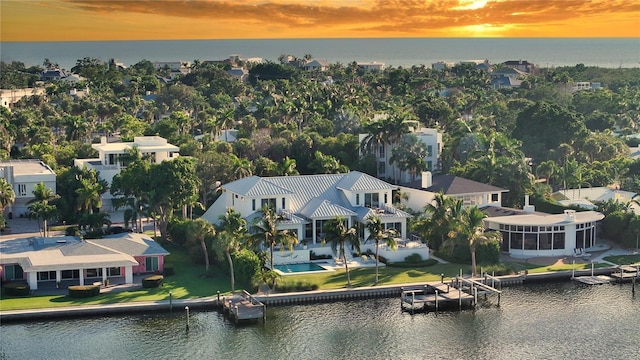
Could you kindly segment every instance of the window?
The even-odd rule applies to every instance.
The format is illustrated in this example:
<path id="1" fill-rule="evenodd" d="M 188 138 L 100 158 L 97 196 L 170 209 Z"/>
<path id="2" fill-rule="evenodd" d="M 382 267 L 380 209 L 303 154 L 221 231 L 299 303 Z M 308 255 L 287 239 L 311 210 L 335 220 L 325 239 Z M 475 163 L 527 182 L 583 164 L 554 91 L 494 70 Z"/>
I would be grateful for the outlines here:
<path id="1" fill-rule="evenodd" d="M 365 207 L 371 207 L 375 208 L 379 207 L 379 194 L 377 193 L 365 193 L 365 200 L 364 198 L 365 203 Z"/>
<path id="2" fill-rule="evenodd" d="M 495 193 L 493 194 L 491 194 L 491 201 L 493 202 L 497 202 L 499 198 L 498 195 L 500 194 Z"/>
<path id="3" fill-rule="evenodd" d="M 385 156 L 385 148 L 383 144 L 379 146 L 379 156 L 380 158 L 384 158 Z"/>
<path id="4" fill-rule="evenodd" d="M 524 249 L 527 250 L 537 250 L 537 234 L 531 233 L 525 233 L 524 236 Z"/>
<path id="5" fill-rule="evenodd" d="M 378 164 L 378 172 L 380 175 L 385 174 L 386 174 L 386 163 L 382 161 L 381 160 Z"/>
<path id="6" fill-rule="evenodd" d="M 145 270 L 148 272 L 152 272 L 158 270 L 159 270 L 159 268 L 158 257 L 146 257 L 145 260 Z"/>
<path id="7" fill-rule="evenodd" d="M 86 272 L 86 277 L 89 278 L 97 278 L 102 277 L 102 269 L 100 268 L 96 268 L 98 269 L 87 269 Z"/>
<path id="8" fill-rule="evenodd" d="M 356 206 L 359 206 L 360 204 L 360 194 L 356 194 Z"/>
<path id="9" fill-rule="evenodd" d="M 61 271 L 61 278 L 64 279 L 79 279 L 80 275 L 80 274 L 79 270 L 65 270 Z"/>
<path id="10" fill-rule="evenodd" d="M 37 280 L 39 281 L 43 281 L 56 280 L 56 271 L 45 271 L 41 272 L 38 272 L 37 275 Z"/>
<path id="11" fill-rule="evenodd" d="M 121 274 L 121 269 L 122 268 L 118 267 L 107 268 L 107 276 L 120 276 Z"/>
<path id="12" fill-rule="evenodd" d="M 386 192 L 384 195 L 384 204 L 387 204 L 388 202 L 388 195 Z"/>
<path id="13" fill-rule="evenodd" d="M 16 264 L 12 265 L 8 265 L 4 266 L 5 268 L 5 279 L 8 280 L 16 280 L 23 279 L 24 275 L 23 270 L 20 265 Z"/>
<path id="14" fill-rule="evenodd" d="M 266 206 L 274 210 L 276 209 L 276 199 L 274 198 L 271 198 L 267 199 L 262 199 L 261 202 L 261 208 L 263 208 Z"/>
<path id="15" fill-rule="evenodd" d="M 18 195 L 21 196 L 27 196 L 26 184 L 18 184 Z"/>
<path id="16" fill-rule="evenodd" d="M 511 235 L 511 239 L 510 248 L 513 249 L 522 250 L 523 248 L 523 234 L 521 233 L 512 233 Z"/>
<path id="17" fill-rule="evenodd" d="M 252 211 L 255 211 L 256 209 L 256 199 L 252 199 Z"/>
<path id="18" fill-rule="evenodd" d="M 284 209 L 286 208 L 285 203 L 285 199 L 283 196 L 281 203 L 281 208 Z"/>
<path id="19" fill-rule="evenodd" d="M 428 156 L 433 156 L 433 147 L 432 145 L 428 145 L 427 148 Z"/>
<path id="20" fill-rule="evenodd" d="M 564 249 L 565 247 L 565 236 L 564 232 L 560 233 L 554 233 L 553 236 L 553 249 Z"/>
<path id="21" fill-rule="evenodd" d="M 427 169 L 428 171 L 432 171 L 433 169 L 432 161 L 427 161 Z"/>

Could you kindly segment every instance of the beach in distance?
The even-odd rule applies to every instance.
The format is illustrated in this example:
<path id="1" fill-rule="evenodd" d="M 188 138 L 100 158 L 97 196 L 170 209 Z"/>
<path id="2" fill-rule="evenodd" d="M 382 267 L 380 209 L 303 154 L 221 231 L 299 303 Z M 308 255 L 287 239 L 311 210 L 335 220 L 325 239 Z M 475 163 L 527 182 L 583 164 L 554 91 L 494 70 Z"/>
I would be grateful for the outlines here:
<path id="1" fill-rule="evenodd" d="M 0 59 L 5 62 L 19 61 L 28 66 L 41 64 L 46 57 L 66 69 L 73 67 L 78 59 L 91 57 L 106 61 L 114 57 L 128 66 L 145 59 L 152 61 L 165 61 L 222 60 L 234 53 L 246 58 L 256 57 L 275 62 L 281 54 L 290 54 L 299 57 L 309 54 L 316 58 L 333 63 L 368 62 L 380 62 L 392 67 L 431 66 L 433 62 L 487 59 L 493 64 L 510 60 L 526 60 L 542 67 L 574 66 L 578 64 L 610 68 L 629 68 L 640 67 L 640 38 L 386 38 L 382 39 L 290 39 L 256 40 L 106 41 L 74 42 L 0 42 Z"/>

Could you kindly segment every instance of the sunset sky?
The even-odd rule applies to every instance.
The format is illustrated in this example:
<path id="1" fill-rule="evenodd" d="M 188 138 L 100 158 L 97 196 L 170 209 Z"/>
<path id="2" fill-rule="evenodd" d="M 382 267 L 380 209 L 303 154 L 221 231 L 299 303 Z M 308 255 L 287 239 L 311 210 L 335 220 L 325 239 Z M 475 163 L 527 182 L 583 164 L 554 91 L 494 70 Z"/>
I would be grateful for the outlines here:
<path id="1" fill-rule="evenodd" d="M 0 36 L 2 41 L 148 40 L 159 39 L 264 39 L 287 38 L 476 37 L 640 37 L 640 0 L 359 0 L 183 0 L 0 0 Z"/>

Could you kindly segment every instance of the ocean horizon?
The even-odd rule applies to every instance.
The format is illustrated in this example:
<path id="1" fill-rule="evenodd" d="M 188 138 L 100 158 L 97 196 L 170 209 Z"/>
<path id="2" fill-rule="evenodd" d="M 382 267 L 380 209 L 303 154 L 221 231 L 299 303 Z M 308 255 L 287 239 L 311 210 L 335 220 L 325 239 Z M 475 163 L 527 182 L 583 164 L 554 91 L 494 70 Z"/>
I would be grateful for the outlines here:
<path id="1" fill-rule="evenodd" d="M 0 42 L 0 60 L 7 62 L 16 61 L 24 62 L 26 66 L 41 65 L 46 57 L 66 69 L 73 67 L 77 60 L 90 56 L 104 61 L 114 58 L 129 66 L 142 60 L 163 61 L 223 60 L 236 53 L 244 58 L 260 58 L 275 62 L 280 55 L 289 54 L 299 57 L 310 54 L 316 59 L 326 60 L 331 63 L 378 62 L 394 67 L 428 66 L 437 61 L 454 62 L 468 60 L 489 60 L 492 64 L 512 60 L 526 60 L 542 67 L 574 66 L 580 64 L 609 68 L 631 68 L 640 67 L 640 38 L 361 38 L 351 39 L 294 39 L 240 40 L 157 40 L 99 41 L 23 42 Z"/>

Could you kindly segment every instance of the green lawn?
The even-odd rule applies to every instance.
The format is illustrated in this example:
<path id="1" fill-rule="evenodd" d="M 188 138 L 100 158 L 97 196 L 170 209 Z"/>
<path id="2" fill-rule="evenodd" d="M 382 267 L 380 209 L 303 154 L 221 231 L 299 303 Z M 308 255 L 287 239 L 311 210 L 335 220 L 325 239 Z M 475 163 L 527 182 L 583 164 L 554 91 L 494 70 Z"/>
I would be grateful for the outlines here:
<path id="1" fill-rule="evenodd" d="M 633 264 L 640 263 L 640 254 L 635 255 L 610 256 L 606 257 L 605 256 L 604 260 L 620 265 L 628 265 Z"/>
<path id="2" fill-rule="evenodd" d="M 470 269 L 470 265 L 450 264 L 439 264 L 428 267 L 409 269 L 405 268 L 385 267 L 380 267 L 379 272 L 379 285 L 384 285 L 408 283 L 436 281 L 441 279 L 441 274 L 445 274 L 445 278 L 451 278 L 456 276 L 462 268 L 465 273 L 469 273 Z M 291 284 L 300 282 L 318 285 L 319 289 L 334 289 L 343 288 L 347 285 L 346 273 L 344 269 L 333 272 L 327 273 L 282 276 L 278 282 L 282 284 Z M 349 271 L 351 279 L 352 285 L 356 287 L 367 286 L 373 286 L 375 278 L 375 268 L 356 268 Z"/>
<path id="3" fill-rule="evenodd" d="M 230 292 L 230 282 L 226 274 L 216 274 L 211 277 L 204 277 L 205 270 L 203 265 L 194 265 L 185 251 L 169 244 L 163 246 L 172 254 L 166 257 L 166 263 L 173 265 L 176 274 L 165 277 L 163 286 L 159 288 L 107 293 L 95 297 L 84 299 L 73 299 L 64 295 L 19 297 L 1 297 L 0 302 L 0 310 L 28 309 L 58 307 L 78 305 L 91 305 L 137 301 L 149 301 L 168 300 L 170 290 L 174 299 L 183 299 L 213 296 L 218 290 L 222 293 Z"/>
<path id="4" fill-rule="evenodd" d="M 164 284 L 161 288 L 145 289 L 104 294 L 89 299 L 73 299 L 63 295 L 49 296 L 34 296 L 22 298 L 3 297 L 0 301 L 0 310 L 28 309 L 115 303 L 123 302 L 168 300 L 170 290 L 174 299 L 185 299 L 212 296 L 218 291 L 224 294 L 230 292 L 230 282 L 225 273 L 214 270 L 211 276 L 205 277 L 204 265 L 194 265 L 185 250 L 168 244 L 163 246 L 171 253 L 166 259 L 166 263 L 173 265 L 176 274 L 165 277 Z M 451 264 L 438 264 L 427 267 L 408 268 L 380 267 L 379 285 L 385 285 L 436 281 L 440 280 L 442 273 L 447 280 L 455 277 L 462 268 L 465 275 L 470 273 L 470 265 L 450 263 Z M 316 284 L 319 289 L 335 289 L 344 288 L 347 284 L 345 270 L 341 269 L 334 272 L 313 274 L 282 276 L 278 282 L 284 285 L 297 283 Z M 354 287 L 372 286 L 375 278 L 375 268 L 350 269 L 351 282 Z M 516 271 L 527 270 L 532 273 L 567 270 L 574 268 L 571 264 L 564 265 L 540 266 L 522 262 L 507 263 Z M 640 255 L 619 257 L 608 257 L 608 261 L 623 264 L 640 262 Z M 591 263 L 576 264 L 574 269 L 590 269 Z M 249 289 L 247 284 L 237 284 L 236 289 Z M 604 264 L 595 264 L 596 267 L 605 267 L 610 265 Z"/>

